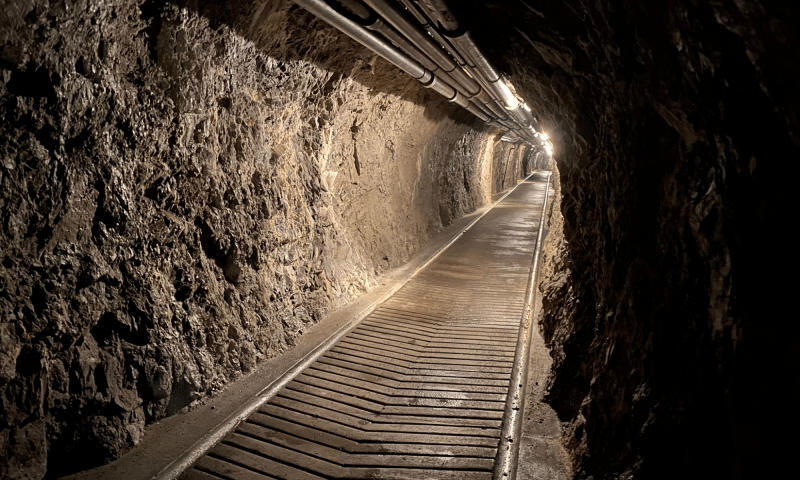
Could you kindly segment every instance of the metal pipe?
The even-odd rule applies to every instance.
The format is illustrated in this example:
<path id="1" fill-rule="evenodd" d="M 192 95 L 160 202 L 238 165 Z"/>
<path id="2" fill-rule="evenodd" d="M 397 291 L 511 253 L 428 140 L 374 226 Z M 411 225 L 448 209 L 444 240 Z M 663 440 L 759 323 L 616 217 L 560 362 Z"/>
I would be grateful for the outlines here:
<path id="1" fill-rule="evenodd" d="M 493 120 L 497 118 L 495 114 L 481 101 L 480 100 L 473 97 L 472 101 L 477 106 L 491 119 L 489 120 Z"/>
<path id="2" fill-rule="evenodd" d="M 471 59 L 476 69 L 488 82 L 487 87 L 491 88 L 497 95 L 507 109 L 514 110 L 519 107 L 519 102 L 502 79 L 500 75 L 491 63 L 480 51 L 471 36 L 470 32 L 466 31 L 461 36 L 451 38 L 454 45 L 464 56 Z"/>
<path id="3" fill-rule="evenodd" d="M 443 81 L 438 77 L 433 75 L 431 81 L 426 84 L 423 84 L 424 87 L 429 88 L 439 93 L 443 96 L 449 100 L 455 99 L 457 91 L 454 88 Z"/>
<path id="4" fill-rule="evenodd" d="M 460 54 L 440 32 L 432 22 L 436 20 L 424 5 L 416 0 L 399 0 L 403 5 L 417 20 L 426 31 L 451 55 L 458 65 L 462 66 L 465 65 L 465 61 Z"/>
<path id="5" fill-rule="evenodd" d="M 526 116 L 524 115 L 525 109 L 518 105 L 516 109 L 510 110 L 511 115 L 520 125 L 527 126 L 528 122 Z"/>
<path id="6" fill-rule="evenodd" d="M 512 143 L 516 142 L 520 140 L 519 136 L 513 131 L 507 131 L 503 137 L 502 136 L 500 140 Z"/>
<path id="7" fill-rule="evenodd" d="M 473 96 L 472 92 L 468 92 L 466 88 L 462 85 L 449 74 L 440 68 L 438 64 L 431 59 L 404 36 L 378 16 L 366 5 L 359 0 L 342 0 L 341 3 L 353 10 L 358 10 L 363 14 L 359 15 L 362 19 L 375 19 L 367 28 L 380 34 L 409 56 L 416 60 L 424 67 L 434 73 L 464 96 L 469 97 Z"/>
<path id="8" fill-rule="evenodd" d="M 444 0 L 413 0 L 424 14 L 417 12 L 418 19 L 425 15 L 440 25 L 446 35 L 452 39 L 456 49 L 462 53 L 466 63 L 478 70 L 480 76 L 472 75 L 478 78 L 483 77 L 488 83 L 480 82 L 483 88 L 492 91 L 500 102 L 509 110 L 514 111 L 518 108 L 519 103 L 500 75 L 493 66 L 477 47 L 469 31 L 458 34 L 462 27 L 452 13 Z M 523 124 L 528 124 L 527 119 L 520 119 Z M 410 3 L 411 0 L 404 0 L 404 3 Z"/>
<path id="9" fill-rule="evenodd" d="M 473 77 L 476 77 L 484 88 L 492 93 L 495 98 L 508 110 L 513 111 L 519 108 L 519 102 L 500 75 L 491 63 L 480 51 L 471 36 L 470 32 L 467 31 L 460 35 L 450 38 L 454 47 L 462 54 L 467 64 L 474 71 Z"/>
<path id="10" fill-rule="evenodd" d="M 483 113 L 473 102 L 468 102 L 468 105 L 464 107 L 474 115 L 479 118 L 485 122 L 490 122 L 490 118 L 484 114 Z"/>
<path id="11" fill-rule="evenodd" d="M 429 23 L 423 26 L 426 30 L 438 43 L 444 47 L 446 51 L 450 54 L 459 66 L 463 67 L 466 63 L 462 56 L 460 54 L 440 32 L 432 24 Z"/>
<path id="12" fill-rule="evenodd" d="M 449 72 L 455 68 L 455 64 L 452 59 L 446 56 L 441 47 L 437 45 L 410 20 L 407 13 L 401 10 L 394 5 L 385 0 L 364 0 L 368 5 L 397 29 L 405 35 L 416 45 L 427 54 L 445 70 Z"/>
<path id="13" fill-rule="evenodd" d="M 490 101 L 485 103 L 485 104 L 499 119 L 504 120 L 508 117 L 507 116 L 506 112 L 493 101 Z"/>
<path id="14" fill-rule="evenodd" d="M 365 21 L 367 21 L 374 17 L 374 12 L 368 7 L 359 0 L 337 0 L 338 3 L 342 5 L 348 10 L 358 17 Z"/>
<path id="15" fill-rule="evenodd" d="M 507 130 L 515 130 L 535 122 L 529 110 L 519 107 L 519 103 L 496 71 L 492 68 L 484 72 L 479 67 L 482 63 L 491 66 L 474 45 L 469 50 L 462 46 L 472 42 L 468 32 L 458 37 L 463 44 L 454 43 L 455 50 L 471 52 L 471 55 L 464 55 L 464 59 L 471 60 L 477 71 L 471 76 L 461 68 L 422 30 L 410 21 L 407 14 L 385 0 L 365 0 L 382 18 L 377 18 L 369 8 L 358 0 L 336 0 L 364 22 L 374 19 L 368 29 L 338 12 L 323 0 L 294 0 L 297 4 L 344 33 L 418 80 L 422 85 L 435 91 L 454 103 L 466 109 L 483 121 Z M 492 97 L 503 99 L 502 103 L 513 115 L 509 116 Z M 517 108 L 511 109 L 509 98 L 513 99 Z M 370 30 L 379 32 L 381 36 L 374 34 Z M 490 78 L 496 78 L 496 82 L 491 82 Z M 516 114 L 517 109 L 525 111 Z"/>
<path id="16" fill-rule="evenodd" d="M 391 42 L 409 56 L 416 60 L 422 65 L 462 94 L 468 98 L 472 96 L 467 92 L 465 88 L 448 73 L 440 69 L 439 66 L 405 37 L 382 19 L 378 16 L 373 23 L 367 26 L 367 28 L 380 34 Z"/>
<path id="17" fill-rule="evenodd" d="M 533 126 L 534 130 L 538 132 L 542 131 L 541 127 L 535 119 L 529 109 L 516 98 L 505 83 L 501 76 L 492 67 L 488 72 L 489 76 L 487 77 L 484 72 L 480 70 L 478 66 L 481 62 L 475 62 L 472 57 L 465 55 L 465 58 L 469 58 L 472 63 L 476 65 L 474 68 L 466 67 L 479 82 L 484 87 L 484 91 L 490 93 L 492 98 L 505 106 L 504 113 L 509 117 L 505 124 L 514 128 L 520 127 L 525 129 L 529 126 Z M 459 38 L 469 40 L 475 52 L 480 52 L 471 40 L 469 33 L 467 32 Z M 486 102 L 486 99 L 481 99 L 497 114 L 499 111 L 494 102 Z M 543 144 L 537 137 L 525 137 L 534 144 L 540 146 Z M 498 80 L 492 83 L 488 80 L 495 78 Z M 454 42 L 454 45 L 461 46 L 459 42 Z M 515 105 L 515 108 L 508 108 Z M 504 118 L 502 114 L 499 117 Z"/>
<path id="18" fill-rule="evenodd" d="M 480 89 L 478 84 L 462 70 L 458 68 L 453 59 L 444 52 L 441 46 L 436 44 L 427 33 L 423 31 L 409 18 L 409 14 L 401 10 L 395 5 L 385 0 L 364 0 L 367 4 L 409 39 L 413 43 L 463 86 L 468 94 L 473 95 L 477 94 Z"/>
<path id="19" fill-rule="evenodd" d="M 421 9 L 427 13 L 430 18 L 438 23 L 444 31 L 453 33 L 458 32 L 461 28 L 457 20 L 444 1 L 440 0 L 414 0 L 420 5 Z"/>
<path id="20" fill-rule="evenodd" d="M 379 16 L 371 25 L 367 25 L 367 28 L 375 32 L 379 33 L 403 51 L 409 56 L 416 60 L 427 69 L 433 72 L 439 68 L 437 64 L 433 61 L 405 37 L 380 18 Z"/>
<path id="21" fill-rule="evenodd" d="M 498 123 L 519 132 L 519 137 L 525 139 L 535 145 L 543 146 L 543 142 L 534 134 L 542 131 L 541 127 L 533 116 L 526 104 L 520 102 L 488 59 L 484 56 L 475 43 L 469 31 L 465 31 L 451 12 L 445 0 L 413 0 L 424 14 L 440 26 L 443 32 L 452 42 L 452 46 L 462 55 L 465 62 L 464 67 L 478 82 L 483 87 L 479 99 L 485 106 L 499 117 Z M 505 111 L 501 112 L 494 101 L 496 101 L 505 107 Z M 406 4 L 412 0 L 403 0 Z M 504 114 L 508 114 L 507 120 Z"/>
<path id="22" fill-rule="evenodd" d="M 476 95 L 480 96 L 480 101 L 486 105 L 485 109 L 490 111 L 499 118 L 505 118 L 506 114 L 503 109 L 494 104 L 481 86 L 484 82 L 479 83 L 480 77 L 475 75 L 471 76 L 453 63 L 437 45 L 413 24 L 412 20 L 395 6 L 383 0 L 364 0 L 419 48 L 413 49 L 403 46 L 409 43 L 405 38 L 394 42 L 394 38 L 401 35 L 380 20 L 370 27 L 382 32 L 386 31 L 386 36 L 411 56 L 418 59 L 424 66 L 445 80 L 463 95 L 470 97 Z M 433 28 L 423 10 L 411 0 L 401 0 L 406 9 L 425 27 Z M 436 36 L 441 39 L 441 43 L 447 44 L 446 40 L 436 32 Z M 443 75 L 445 71 L 451 74 L 453 78 Z M 437 65 L 441 67 L 440 72 L 435 68 Z M 433 56 L 428 54 L 434 52 Z M 455 51 L 456 49 L 450 46 Z"/>
<path id="23" fill-rule="evenodd" d="M 464 56 L 472 60 L 472 64 L 481 72 L 488 81 L 492 83 L 500 80 L 500 76 L 494 67 L 478 49 L 469 32 L 465 32 L 459 36 L 449 37 L 453 43 Z"/>
<path id="24" fill-rule="evenodd" d="M 530 109 L 527 105 L 523 103 L 520 109 L 526 120 L 529 125 L 533 128 L 535 132 L 541 133 L 542 129 L 538 122 L 533 115 Z"/>
<path id="25" fill-rule="evenodd" d="M 425 14 L 421 10 L 412 0 L 400 0 L 400 2 L 417 20 L 422 26 L 426 25 L 429 21 Z"/>
<path id="26" fill-rule="evenodd" d="M 322 0 L 295 0 L 296 3 L 333 26 L 415 78 L 426 83 L 430 81 L 432 74 L 414 60 L 382 40 L 365 28 L 340 14 Z"/>
<path id="27" fill-rule="evenodd" d="M 510 130 L 515 130 L 519 127 L 516 124 L 508 119 L 504 119 L 500 121 Z"/>
<path id="28" fill-rule="evenodd" d="M 462 107 L 471 111 L 469 108 L 470 105 L 472 105 L 469 98 L 468 98 L 456 90 L 456 94 L 454 98 L 450 101 Z M 487 121 L 484 118 L 477 114 L 475 115 L 480 118 L 485 121 Z"/>
<path id="29" fill-rule="evenodd" d="M 464 68 L 479 84 L 482 87 L 480 92 L 475 96 L 500 118 L 505 118 L 507 115 L 504 108 L 500 107 L 500 102 L 497 101 L 493 92 L 486 87 L 487 83 L 480 75 L 468 66 L 464 66 Z"/>
<path id="30" fill-rule="evenodd" d="M 489 82 L 473 67 L 466 65 L 464 68 L 472 77 L 476 79 L 487 97 L 484 102 L 488 104 L 492 103 L 496 104 L 496 108 L 501 112 L 500 116 L 503 117 L 507 116 L 505 109 L 502 105 L 503 103 Z"/>

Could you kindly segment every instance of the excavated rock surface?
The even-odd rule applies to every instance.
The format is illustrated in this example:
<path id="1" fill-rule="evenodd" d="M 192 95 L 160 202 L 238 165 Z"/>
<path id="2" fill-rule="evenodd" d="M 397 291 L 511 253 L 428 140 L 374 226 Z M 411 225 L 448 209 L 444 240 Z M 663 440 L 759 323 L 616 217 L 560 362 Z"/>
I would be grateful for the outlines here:
<path id="1" fill-rule="evenodd" d="M 493 179 L 493 191 L 499 192 L 514 185 L 523 170 L 523 157 L 526 152 L 532 153 L 530 150 L 516 144 L 501 141 L 495 145 L 492 177 Z"/>
<path id="2" fill-rule="evenodd" d="M 525 167 L 542 168 L 546 161 L 495 142 L 470 118 L 304 12 L 280 2 L 190 0 L 160 9 L 158 2 L 38 1 L 5 2 L 0 11 L 0 186 L 0 453 L 0 476 L 37 478 L 109 459 L 137 441 L 146 422 L 180 411 L 289 345 L 310 324 L 368 287 L 384 269 L 399 264 L 441 225 L 486 201 Z M 791 451 L 800 400 L 800 327 L 788 305 L 798 289 L 798 259 L 790 229 L 800 161 L 798 6 L 776 1 L 463 1 L 458 3 L 455 17 L 472 26 L 480 44 L 531 105 L 554 140 L 560 178 L 545 251 L 543 332 L 554 357 L 547 398 L 562 420 L 563 436 L 578 478 L 779 478 Z"/>
<path id="3" fill-rule="evenodd" d="M 50 1 L 5 1 L 0 9 L 0 370 L 0 478 L 42 478 L 90 467 L 113 459 L 140 440 L 145 424 L 184 410 L 251 369 L 259 360 L 280 354 L 321 317 L 373 286 L 382 271 L 402 264 L 433 232 L 491 199 L 493 135 L 469 116 L 305 12 L 286 3 L 227 2 L 223 6 L 151 2 L 82 0 Z"/>
<path id="4" fill-rule="evenodd" d="M 738 1 L 523 1 L 462 2 L 457 17 L 470 18 L 480 41 L 530 103 L 554 140 L 561 183 L 561 201 L 553 213 L 553 224 L 546 248 L 543 331 L 555 359 L 547 398 L 563 421 L 564 437 L 578 478 L 784 478 L 790 460 L 800 398 L 800 326 L 790 300 L 796 297 L 798 257 L 791 226 L 800 159 L 798 24 L 800 15 L 796 2 Z M 555 230 L 563 220 L 563 239 Z"/>

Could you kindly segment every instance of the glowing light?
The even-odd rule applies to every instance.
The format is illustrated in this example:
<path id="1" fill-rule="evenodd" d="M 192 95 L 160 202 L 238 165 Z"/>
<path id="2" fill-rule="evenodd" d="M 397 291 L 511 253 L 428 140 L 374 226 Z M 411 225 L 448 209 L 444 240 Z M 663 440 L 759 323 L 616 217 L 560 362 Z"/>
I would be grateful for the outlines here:
<path id="1" fill-rule="evenodd" d="M 541 138 L 546 141 L 549 139 L 548 135 L 546 133 L 542 132 L 540 135 Z"/>

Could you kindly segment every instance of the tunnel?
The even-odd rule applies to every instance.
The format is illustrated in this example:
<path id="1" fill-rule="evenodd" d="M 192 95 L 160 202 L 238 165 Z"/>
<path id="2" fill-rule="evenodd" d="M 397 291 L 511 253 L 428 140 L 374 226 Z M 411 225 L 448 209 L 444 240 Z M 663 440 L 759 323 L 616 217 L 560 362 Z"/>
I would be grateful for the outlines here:
<path id="1" fill-rule="evenodd" d="M 800 396 L 800 331 L 797 238 L 791 231 L 800 161 L 800 6 L 782 0 L 487 0 L 226 0 L 5 0 L 0 7 L 0 471 L 2 479 L 342 478 L 733 479 L 794 478 Z M 433 387 L 419 379 L 412 396 L 388 364 L 409 370 L 423 343 L 440 355 L 423 367 L 489 380 L 462 393 L 419 396 Z M 383 426 L 387 445 L 369 436 L 366 413 L 380 399 L 385 402 L 370 419 L 392 410 L 400 426 Z"/>

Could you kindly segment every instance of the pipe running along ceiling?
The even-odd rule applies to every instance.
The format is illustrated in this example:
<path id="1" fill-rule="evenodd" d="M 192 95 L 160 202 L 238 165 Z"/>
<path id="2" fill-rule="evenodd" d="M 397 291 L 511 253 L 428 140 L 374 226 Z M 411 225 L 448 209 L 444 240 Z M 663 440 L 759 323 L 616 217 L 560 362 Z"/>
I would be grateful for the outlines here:
<path id="1" fill-rule="evenodd" d="M 488 124 L 505 132 L 504 138 L 514 141 L 521 141 L 541 149 L 552 155 L 552 145 L 527 104 L 513 92 L 508 82 L 476 45 L 469 30 L 459 23 L 443 0 L 400 0 L 399 4 L 392 0 L 293 0 L 299 5 L 368 48 L 450 101 L 466 109 Z"/>

